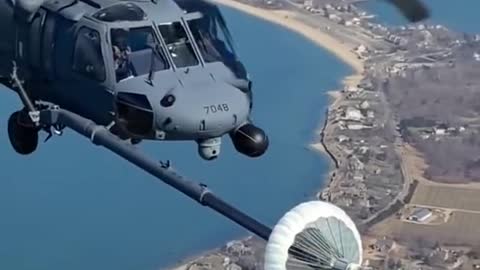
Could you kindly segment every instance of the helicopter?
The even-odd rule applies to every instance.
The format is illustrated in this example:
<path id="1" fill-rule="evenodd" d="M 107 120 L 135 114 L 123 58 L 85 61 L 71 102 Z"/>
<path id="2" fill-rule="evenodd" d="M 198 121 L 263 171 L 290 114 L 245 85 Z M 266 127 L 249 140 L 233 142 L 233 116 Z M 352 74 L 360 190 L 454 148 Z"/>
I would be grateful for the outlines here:
<path id="1" fill-rule="evenodd" d="M 146 140 L 171 141 L 196 141 L 199 154 L 204 160 L 213 160 L 219 156 L 222 136 L 228 133 L 237 151 L 250 157 L 259 157 L 267 150 L 269 143 L 266 133 L 252 123 L 250 115 L 252 107 L 252 83 L 244 66 L 237 56 L 230 32 L 217 6 L 204 1 L 166 0 L 153 1 L 135 0 L 129 1 L 107 0 L 18 0 L 14 2 L 2 0 L 0 4 L 0 31 L 3 36 L 0 42 L 0 82 L 14 90 L 22 89 L 25 108 L 11 114 L 8 123 L 8 133 L 11 144 L 17 153 L 25 155 L 33 153 L 37 148 L 39 130 L 48 132 L 47 141 L 54 134 L 61 135 L 62 127 L 36 125 L 31 113 L 40 110 L 45 102 L 54 104 L 92 120 L 97 124 L 107 126 L 112 133 L 133 144 Z"/>
<path id="2" fill-rule="evenodd" d="M 20 154 L 26 155 L 34 152 L 38 144 L 38 133 L 43 130 L 49 134 L 48 139 L 54 134 L 60 135 L 66 126 L 87 138 L 94 144 L 108 149 L 199 203 L 214 210 L 265 240 L 270 241 L 272 229 L 232 206 L 218 197 L 204 184 L 198 184 L 179 175 L 168 162 L 159 162 L 150 158 L 133 146 L 143 140 L 190 140 L 198 143 L 200 156 L 209 161 L 219 156 L 221 136 L 229 134 L 237 151 L 251 157 L 260 157 L 268 148 L 268 137 L 263 130 L 253 125 L 250 115 L 252 108 L 252 83 L 245 68 L 236 55 L 232 39 L 225 22 L 216 5 L 199 0 L 0 0 L 0 33 L 4 34 L 0 42 L 0 82 L 18 94 L 24 107 L 10 116 L 8 123 L 9 139 L 14 149 Z M 429 17 L 429 11 L 418 0 L 387 0 L 398 8 L 410 22 L 417 22 Z M 296 257 L 306 259 L 308 264 L 318 261 L 317 255 L 293 248 Z M 339 263 L 337 269 L 351 269 Z"/>
<path id="3" fill-rule="evenodd" d="M 265 153 L 269 145 L 269 138 L 263 130 L 252 123 L 251 114 L 253 105 L 252 84 L 247 71 L 235 52 L 233 40 L 225 21 L 217 6 L 206 1 L 169 0 L 1 0 L 0 5 L 0 31 L 3 36 L 0 42 L 0 83 L 19 93 L 25 108 L 12 113 L 8 121 L 8 133 L 10 142 L 16 152 L 23 155 L 31 154 L 37 149 L 39 138 L 38 132 L 42 130 L 48 133 L 47 141 L 53 134 L 62 135 L 63 125 L 39 125 L 38 112 L 46 104 L 54 104 L 92 120 L 99 125 L 108 126 L 109 131 L 132 144 L 137 144 L 144 140 L 173 141 L 195 141 L 198 146 L 198 153 L 204 160 L 213 160 L 219 157 L 223 135 L 229 134 L 236 151 L 250 157 L 259 157 Z M 417 0 L 389 0 L 411 21 L 419 21 L 429 15 L 427 9 Z"/>

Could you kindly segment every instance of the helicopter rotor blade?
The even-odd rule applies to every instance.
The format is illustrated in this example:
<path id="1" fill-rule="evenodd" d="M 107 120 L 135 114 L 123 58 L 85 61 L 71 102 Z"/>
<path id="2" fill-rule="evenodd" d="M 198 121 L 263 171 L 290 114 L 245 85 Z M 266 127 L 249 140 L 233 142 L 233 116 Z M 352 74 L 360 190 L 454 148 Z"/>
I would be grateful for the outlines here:
<path id="1" fill-rule="evenodd" d="M 419 0 L 387 0 L 387 2 L 392 4 L 393 5 L 411 22 L 417 22 L 421 21 L 430 17 L 430 12 L 428 8 Z"/>

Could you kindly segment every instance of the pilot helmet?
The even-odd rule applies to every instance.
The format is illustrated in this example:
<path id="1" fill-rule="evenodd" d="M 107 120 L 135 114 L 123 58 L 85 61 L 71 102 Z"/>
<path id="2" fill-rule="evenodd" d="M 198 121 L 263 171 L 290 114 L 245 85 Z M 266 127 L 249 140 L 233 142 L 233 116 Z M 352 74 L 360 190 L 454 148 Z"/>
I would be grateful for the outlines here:
<path id="1" fill-rule="evenodd" d="M 119 47 L 119 49 L 126 49 L 128 46 L 128 42 L 127 44 L 128 39 L 129 29 L 127 28 L 121 28 L 119 29 L 113 29 L 112 32 L 112 44 Z"/>

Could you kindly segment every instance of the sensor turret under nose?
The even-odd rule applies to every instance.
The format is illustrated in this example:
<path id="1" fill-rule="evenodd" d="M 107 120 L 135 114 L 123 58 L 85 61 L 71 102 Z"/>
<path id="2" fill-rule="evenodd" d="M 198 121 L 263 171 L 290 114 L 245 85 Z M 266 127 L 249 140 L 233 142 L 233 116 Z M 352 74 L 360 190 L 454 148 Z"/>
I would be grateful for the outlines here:
<path id="1" fill-rule="evenodd" d="M 218 138 L 213 138 L 201 140 L 198 141 L 198 152 L 201 157 L 206 160 L 212 160 L 216 159 L 219 155 L 220 154 L 221 142 L 221 137 L 216 137 Z"/>

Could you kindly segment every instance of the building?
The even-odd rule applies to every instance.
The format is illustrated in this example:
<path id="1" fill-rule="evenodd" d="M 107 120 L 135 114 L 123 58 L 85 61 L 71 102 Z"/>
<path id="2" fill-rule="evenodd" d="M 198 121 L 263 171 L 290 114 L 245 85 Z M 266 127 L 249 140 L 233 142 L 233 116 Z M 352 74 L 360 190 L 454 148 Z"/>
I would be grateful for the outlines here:
<path id="1" fill-rule="evenodd" d="M 340 135 L 337 137 L 337 141 L 340 143 L 345 142 L 343 141 L 347 141 L 350 139 L 346 136 L 344 135 Z"/>
<path id="2" fill-rule="evenodd" d="M 432 216 L 432 212 L 430 209 L 426 208 L 416 208 L 413 212 L 407 219 L 412 221 L 423 222 L 425 221 Z"/>
<path id="3" fill-rule="evenodd" d="M 365 126 L 361 124 L 347 124 L 347 129 L 352 130 L 360 130 L 365 128 Z"/>
<path id="4" fill-rule="evenodd" d="M 365 180 L 365 179 L 364 175 L 358 172 L 356 172 L 353 176 L 353 180 L 357 181 L 361 181 Z"/>
<path id="5" fill-rule="evenodd" d="M 344 87 L 344 92 L 350 92 L 350 93 L 354 92 L 358 92 L 361 90 L 358 87 L 349 85 Z"/>
<path id="6" fill-rule="evenodd" d="M 305 1 L 304 2 L 304 6 L 308 6 L 312 7 L 313 5 L 313 0 L 307 0 Z"/>
<path id="7" fill-rule="evenodd" d="M 345 110 L 345 118 L 349 120 L 359 121 L 364 118 L 360 110 L 353 108 L 350 107 Z"/>
<path id="8" fill-rule="evenodd" d="M 363 109 L 368 109 L 370 106 L 369 102 L 366 100 L 365 100 L 360 104 L 360 108 Z"/>
<path id="9" fill-rule="evenodd" d="M 436 135 L 445 135 L 447 131 L 447 129 L 448 129 L 446 125 L 442 124 L 436 127 L 434 127 L 433 132 Z"/>

